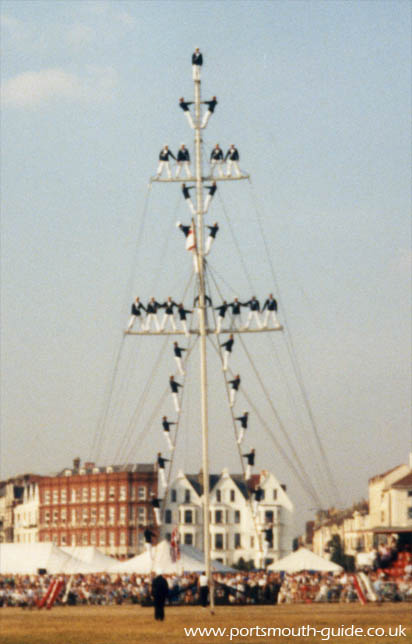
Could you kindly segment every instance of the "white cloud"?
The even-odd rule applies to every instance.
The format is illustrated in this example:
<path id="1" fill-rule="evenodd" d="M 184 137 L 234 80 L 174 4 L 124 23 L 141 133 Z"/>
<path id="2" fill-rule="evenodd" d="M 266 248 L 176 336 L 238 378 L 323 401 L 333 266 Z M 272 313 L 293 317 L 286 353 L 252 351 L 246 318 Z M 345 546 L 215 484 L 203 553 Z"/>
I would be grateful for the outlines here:
<path id="1" fill-rule="evenodd" d="M 94 30 L 90 27 L 86 25 L 82 24 L 77 24 L 70 27 L 66 35 L 66 38 L 69 46 L 75 49 L 79 49 L 94 42 L 96 38 L 96 34 Z"/>
<path id="2" fill-rule="evenodd" d="M 113 68 L 88 67 L 83 77 L 70 73 L 60 68 L 46 69 L 38 72 L 30 71 L 24 72 L 6 81 L 2 88 L 2 101 L 4 105 L 19 107 L 38 107 L 56 101 L 63 100 L 72 102 L 77 101 L 87 102 L 96 101 L 100 102 L 111 98 L 117 82 L 117 76 Z"/>

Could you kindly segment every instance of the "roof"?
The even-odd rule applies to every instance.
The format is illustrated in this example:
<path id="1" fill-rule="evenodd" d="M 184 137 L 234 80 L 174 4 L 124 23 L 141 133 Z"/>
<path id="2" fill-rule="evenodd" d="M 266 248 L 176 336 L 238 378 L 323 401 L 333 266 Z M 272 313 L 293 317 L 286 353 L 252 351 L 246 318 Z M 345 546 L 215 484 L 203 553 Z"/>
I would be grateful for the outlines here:
<path id="1" fill-rule="evenodd" d="M 79 468 L 67 467 L 57 473 L 55 476 L 59 477 L 66 476 L 68 471 L 73 475 L 85 475 L 105 473 L 109 470 L 112 472 L 149 473 L 156 472 L 155 464 L 151 463 L 134 463 L 130 464 L 97 466 L 95 464 L 91 464 L 87 467 L 83 464 Z"/>
<path id="2" fill-rule="evenodd" d="M 412 469 L 407 475 L 393 483 L 391 487 L 398 488 L 412 488 Z"/>
<path id="3" fill-rule="evenodd" d="M 381 474 L 375 476 L 369 479 L 369 483 L 377 481 L 384 478 L 388 475 L 395 471 L 399 468 L 403 467 L 403 463 L 392 468 Z"/>
<path id="4" fill-rule="evenodd" d="M 203 493 L 203 486 L 202 479 L 203 475 L 201 474 L 187 474 L 186 478 L 200 497 Z M 248 499 L 248 487 L 245 482 L 243 474 L 229 474 L 229 476 L 236 485 L 244 497 Z M 222 475 L 210 474 L 209 477 L 209 489 L 211 492 L 221 479 Z M 251 478 L 258 481 L 252 481 L 251 489 L 253 489 L 259 480 L 259 476 L 257 475 Z"/>

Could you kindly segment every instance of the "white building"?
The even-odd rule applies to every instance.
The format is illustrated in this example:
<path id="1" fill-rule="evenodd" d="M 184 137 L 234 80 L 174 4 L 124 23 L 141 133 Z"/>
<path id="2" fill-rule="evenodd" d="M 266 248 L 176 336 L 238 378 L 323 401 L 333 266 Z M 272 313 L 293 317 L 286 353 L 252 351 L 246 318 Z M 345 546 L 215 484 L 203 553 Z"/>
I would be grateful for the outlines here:
<path id="1" fill-rule="evenodd" d="M 35 543 L 39 541 L 39 488 L 37 482 L 29 482 L 24 484 L 22 502 L 14 508 L 14 543 Z"/>
<path id="2" fill-rule="evenodd" d="M 242 475 L 231 475 L 225 468 L 220 475 L 210 475 L 211 557 L 231 566 L 242 559 L 246 562 L 252 560 L 255 566 L 261 566 L 263 557 L 263 530 L 269 527 L 273 528 L 273 543 L 266 557 L 274 562 L 292 551 L 292 522 L 293 506 L 284 488 L 271 473 L 265 471 L 252 477 L 248 487 Z M 174 527 L 178 526 L 181 543 L 192 545 L 203 550 L 203 488 L 202 475 L 184 474 L 181 470 L 170 486 L 166 499 L 162 536 L 169 538 Z M 256 517 L 253 516 L 250 490 L 260 484 L 263 491 L 263 498 L 258 507 Z"/>

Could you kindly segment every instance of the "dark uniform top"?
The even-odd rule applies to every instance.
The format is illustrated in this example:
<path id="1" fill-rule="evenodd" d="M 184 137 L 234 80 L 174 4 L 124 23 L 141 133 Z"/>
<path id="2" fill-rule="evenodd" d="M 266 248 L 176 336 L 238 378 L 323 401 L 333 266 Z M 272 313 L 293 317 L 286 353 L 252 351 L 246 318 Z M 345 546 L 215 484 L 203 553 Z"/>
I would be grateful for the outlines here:
<path id="1" fill-rule="evenodd" d="M 186 317 L 187 315 L 192 313 L 192 311 L 184 309 L 183 305 L 178 307 L 178 312 L 180 320 L 186 320 Z"/>
<path id="2" fill-rule="evenodd" d="M 146 309 L 142 303 L 140 301 L 139 303 L 133 302 L 132 304 L 131 311 L 132 315 L 139 316 L 141 315 L 140 310 L 146 311 Z"/>
<path id="3" fill-rule="evenodd" d="M 216 148 L 215 146 L 212 151 L 210 156 L 210 160 L 223 160 L 223 152 L 221 148 L 220 147 Z"/>
<path id="4" fill-rule="evenodd" d="M 205 186 L 206 190 L 207 188 L 209 192 L 209 195 L 213 197 L 217 189 L 217 185 L 213 185 L 215 184 L 209 186 Z"/>
<path id="5" fill-rule="evenodd" d="M 229 381 L 229 384 L 231 384 L 233 389 L 237 391 L 240 385 L 241 380 L 239 375 L 234 379 Z"/>
<path id="6" fill-rule="evenodd" d="M 152 314 L 152 313 L 156 314 L 158 309 L 161 308 L 162 305 L 156 301 L 149 301 L 149 302 L 147 305 L 146 310 L 147 314 Z"/>
<path id="7" fill-rule="evenodd" d="M 203 58 L 201 53 L 195 51 L 192 56 L 192 65 L 195 65 L 202 66 L 203 62 Z"/>
<path id="8" fill-rule="evenodd" d="M 147 527 L 144 531 L 144 536 L 146 544 L 147 543 L 151 543 L 152 538 L 156 535 L 148 528 Z"/>
<path id="9" fill-rule="evenodd" d="M 210 232 L 209 231 L 209 236 L 213 238 L 216 238 L 217 233 L 219 229 L 219 228 L 218 224 L 214 224 L 216 225 L 210 226 L 208 224 L 207 228 L 209 228 Z"/>
<path id="10" fill-rule="evenodd" d="M 163 458 L 160 454 L 157 458 L 157 463 L 160 469 L 164 469 L 165 467 L 165 463 L 170 461 L 169 460 L 171 459 Z M 156 507 L 155 505 L 154 507 Z"/>
<path id="11" fill-rule="evenodd" d="M 220 317 L 224 318 L 227 310 L 228 309 L 228 305 L 227 303 L 223 303 L 222 305 L 215 307 L 213 309 L 218 311 L 219 318 Z"/>
<path id="12" fill-rule="evenodd" d="M 172 152 L 168 149 L 167 152 L 163 147 L 159 154 L 159 160 L 162 161 L 168 161 L 170 156 L 174 159 L 176 160 L 176 158 Z"/>
<path id="13" fill-rule="evenodd" d="M 192 102 L 185 102 L 182 98 L 179 102 L 179 106 L 181 107 L 183 111 L 190 111 L 188 106 L 194 103 Z"/>
<path id="14" fill-rule="evenodd" d="M 185 161 L 189 162 L 190 160 L 190 156 L 189 152 L 187 148 L 181 149 L 181 147 L 178 151 L 177 156 L 177 161 L 180 162 L 185 162 Z"/>
<path id="15" fill-rule="evenodd" d="M 183 185 L 182 188 L 183 195 L 185 199 L 189 199 L 190 198 L 190 194 L 189 192 L 192 188 L 193 190 L 195 186 L 189 186 Z"/>
<path id="16" fill-rule="evenodd" d="M 260 305 L 259 301 L 255 298 L 252 298 L 252 299 L 245 303 L 244 306 L 249 306 L 250 310 L 253 311 L 260 311 Z"/>
<path id="17" fill-rule="evenodd" d="M 252 466 L 254 465 L 255 457 L 255 453 L 256 452 L 252 451 L 249 453 L 241 455 L 245 458 L 247 458 L 248 465 Z"/>
<path id="18" fill-rule="evenodd" d="M 238 161 L 240 157 L 238 151 L 236 147 L 232 147 L 234 148 L 229 148 L 229 149 L 226 154 L 224 160 L 226 161 L 228 158 L 233 161 Z"/>
<path id="19" fill-rule="evenodd" d="M 178 393 L 178 388 L 182 387 L 183 386 L 174 380 L 169 380 L 170 385 L 172 393 Z"/>
<path id="20" fill-rule="evenodd" d="M 161 305 L 164 309 L 165 307 L 165 312 L 168 316 L 169 315 L 173 314 L 173 308 L 179 306 L 175 302 L 171 300 L 167 300 L 163 305 Z"/>
<path id="21" fill-rule="evenodd" d="M 268 298 L 265 302 L 263 307 L 262 310 L 263 312 L 266 308 L 270 311 L 277 311 L 278 307 L 276 299 L 272 298 Z"/>
<path id="22" fill-rule="evenodd" d="M 180 358 L 182 357 L 182 353 L 188 349 L 186 349 L 178 346 L 174 346 L 174 353 L 176 357 Z"/>
<path id="23" fill-rule="evenodd" d="M 247 428 L 248 422 L 248 413 L 246 412 L 243 416 L 235 418 L 235 420 L 237 420 L 241 422 L 241 427 L 245 429 Z"/>
<path id="24" fill-rule="evenodd" d="M 208 105 L 208 112 L 209 110 L 212 114 L 217 104 L 217 100 L 215 98 L 208 101 L 204 101 L 204 103 Z"/>
<path id="25" fill-rule="evenodd" d="M 176 423 L 175 422 L 167 421 L 167 419 L 163 420 L 162 419 L 162 424 L 164 431 L 169 432 L 170 430 L 170 426 L 172 425 L 176 425 Z"/>
<path id="26" fill-rule="evenodd" d="M 241 311 L 241 307 L 242 305 L 239 301 L 235 301 L 233 302 L 228 304 L 229 308 L 230 306 L 232 310 L 232 315 L 240 315 Z"/>
<path id="27" fill-rule="evenodd" d="M 229 338 L 229 340 L 228 340 L 221 345 L 219 346 L 224 347 L 225 347 L 226 351 L 230 353 L 232 351 L 233 343 L 234 345 L 234 340 L 233 338 Z"/>
<path id="28" fill-rule="evenodd" d="M 191 230 L 191 226 L 182 224 L 178 224 L 180 225 L 178 226 L 182 231 L 186 238 L 189 234 Z"/>

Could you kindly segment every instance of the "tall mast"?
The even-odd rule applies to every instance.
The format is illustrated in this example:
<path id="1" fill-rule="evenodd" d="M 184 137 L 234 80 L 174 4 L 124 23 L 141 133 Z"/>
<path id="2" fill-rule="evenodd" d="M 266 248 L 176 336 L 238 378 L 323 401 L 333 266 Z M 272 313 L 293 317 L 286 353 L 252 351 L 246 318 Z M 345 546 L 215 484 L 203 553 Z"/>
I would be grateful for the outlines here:
<path id="1" fill-rule="evenodd" d="M 200 315 L 199 324 L 200 346 L 201 403 L 202 435 L 203 502 L 204 551 L 205 559 L 205 570 L 209 585 L 210 607 L 213 611 L 214 603 L 213 578 L 211 569 L 210 549 L 210 520 L 209 475 L 208 432 L 208 405 L 207 382 L 207 358 L 206 343 L 207 337 L 204 262 L 203 215 L 203 193 L 202 160 L 201 115 L 201 80 L 194 80 L 195 114 L 195 156 L 196 178 L 196 216 L 197 220 L 196 233 L 196 248 L 199 276 L 199 309 Z"/>

